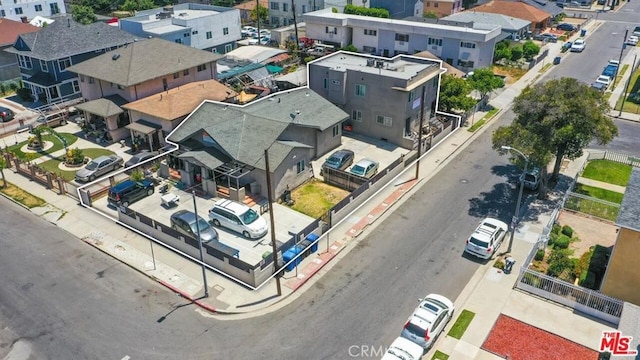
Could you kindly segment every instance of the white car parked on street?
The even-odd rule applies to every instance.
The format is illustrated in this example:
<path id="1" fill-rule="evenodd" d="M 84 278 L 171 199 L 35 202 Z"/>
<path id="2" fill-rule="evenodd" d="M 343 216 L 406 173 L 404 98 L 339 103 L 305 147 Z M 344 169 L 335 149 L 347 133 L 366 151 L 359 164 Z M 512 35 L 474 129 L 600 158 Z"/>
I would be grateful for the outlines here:
<path id="1" fill-rule="evenodd" d="M 581 52 L 585 49 L 586 45 L 586 41 L 583 39 L 581 38 L 574 41 L 570 49 L 571 52 Z"/>
<path id="2" fill-rule="evenodd" d="M 419 345 L 425 350 L 430 348 L 438 337 L 443 331 L 446 325 L 451 319 L 454 312 L 454 305 L 452 301 L 442 295 L 432 294 L 428 294 L 424 299 L 420 299 L 420 304 L 409 318 L 402 331 L 401 336 Z"/>
<path id="3" fill-rule="evenodd" d="M 604 75 L 600 75 L 596 80 L 596 82 L 604 84 L 607 86 L 609 86 L 611 82 L 611 77 L 609 76 Z"/>
<path id="4" fill-rule="evenodd" d="M 385 354 L 381 360 L 417 360 L 421 359 L 424 353 L 424 349 L 419 345 L 409 340 L 402 337 L 398 337 L 387 349 Z"/>
<path id="5" fill-rule="evenodd" d="M 499 220 L 491 218 L 485 218 L 478 226 L 471 236 L 466 240 L 465 252 L 483 259 L 490 259 L 493 255 L 500 247 L 508 231 L 508 225 L 505 223 Z"/>
<path id="6" fill-rule="evenodd" d="M 637 36 L 633 35 L 628 38 L 626 43 L 628 44 L 626 45 L 636 46 L 638 43 L 640 38 Z"/>

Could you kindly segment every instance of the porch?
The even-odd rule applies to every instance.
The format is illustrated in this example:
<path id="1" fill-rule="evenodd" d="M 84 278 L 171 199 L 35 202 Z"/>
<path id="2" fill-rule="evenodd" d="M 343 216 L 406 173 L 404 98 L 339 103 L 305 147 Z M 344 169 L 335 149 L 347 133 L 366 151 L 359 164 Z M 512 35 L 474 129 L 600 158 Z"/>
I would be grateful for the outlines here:
<path id="1" fill-rule="evenodd" d="M 120 107 L 128 102 L 118 95 L 113 95 L 94 100 L 88 101 L 75 107 L 82 113 L 83 119 L 79 125 L 82 127 L 83 131 L 87 138 L 91 137 L 97 139 L 98 143 L 108 143 L 123 140 L 131 135 L 126 127 L 130 123 L 128 112 Z"/>

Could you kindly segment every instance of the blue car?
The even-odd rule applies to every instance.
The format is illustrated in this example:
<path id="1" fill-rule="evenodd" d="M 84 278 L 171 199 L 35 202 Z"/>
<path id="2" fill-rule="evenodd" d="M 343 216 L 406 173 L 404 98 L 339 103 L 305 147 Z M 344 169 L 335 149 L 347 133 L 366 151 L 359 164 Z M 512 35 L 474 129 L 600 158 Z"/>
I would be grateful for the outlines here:
<path id="1" fill-rule="evenodd" d="M 603 71 L 602 74 L 603 75 L 611 77 L 614 77 L 616 74 L 618 69 L 617 66 L 611 65 L 607 65 Z"/>

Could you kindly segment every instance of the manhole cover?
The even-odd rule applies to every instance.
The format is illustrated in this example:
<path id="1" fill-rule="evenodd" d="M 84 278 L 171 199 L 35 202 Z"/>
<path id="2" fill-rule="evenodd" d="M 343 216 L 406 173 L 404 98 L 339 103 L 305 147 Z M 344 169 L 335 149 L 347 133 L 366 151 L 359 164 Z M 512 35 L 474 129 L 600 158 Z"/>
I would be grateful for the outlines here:
<path id="1" fill-rule="evenodd" d="M 464 184 L 468 183 L 469 181 L 466 179 L 461 179 L 460 182 Z"/>

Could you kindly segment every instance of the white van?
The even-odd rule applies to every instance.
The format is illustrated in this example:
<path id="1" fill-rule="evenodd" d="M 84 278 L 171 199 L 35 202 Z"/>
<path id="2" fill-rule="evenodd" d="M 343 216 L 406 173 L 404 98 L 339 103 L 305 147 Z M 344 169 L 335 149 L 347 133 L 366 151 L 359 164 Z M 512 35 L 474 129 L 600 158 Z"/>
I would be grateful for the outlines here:
<path id="1" fill-rule="evenodd" d="M 262 217 L 254 210 L 243 204 L 226 199 L 222 199 L 217 201 L 209 211 L 209 217 L 214 226 L 219 227 L 224 227 L 242 234 L 245 238 L 252 239 L 257 239 L 261 238 L 267 234 L 268 228 L 266 220 Z"/>

